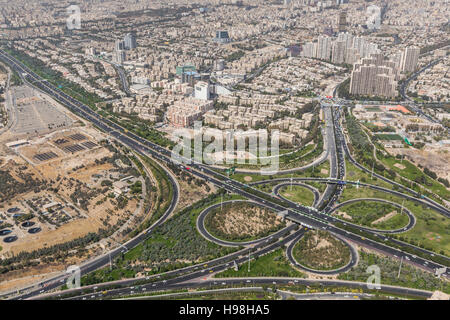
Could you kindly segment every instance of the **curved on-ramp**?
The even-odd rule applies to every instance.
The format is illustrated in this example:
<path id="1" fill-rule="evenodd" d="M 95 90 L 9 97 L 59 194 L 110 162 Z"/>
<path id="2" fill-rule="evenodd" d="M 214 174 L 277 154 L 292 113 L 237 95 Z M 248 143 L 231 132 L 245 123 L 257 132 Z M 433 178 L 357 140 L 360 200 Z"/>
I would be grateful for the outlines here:
<path id="1" fill-rule="evenodd" d="M 300 186 L 305 188 L 311 191 L 314 195 L 314 201 L 312 207 L 316 207 L 319 201 L 320 196 L 320 192 L 317 189 L 310 185 L 302 183 L 297 182 L 293 183 L 281 183 L 275 186 L 273 189 L 274 194 L 279 197 L 286 201 L 293 203 L 295 203 L 296 202 L 290 200 L 283 196 L 279 194 L 279 190 L 283 187 L 288 186 Z"/>

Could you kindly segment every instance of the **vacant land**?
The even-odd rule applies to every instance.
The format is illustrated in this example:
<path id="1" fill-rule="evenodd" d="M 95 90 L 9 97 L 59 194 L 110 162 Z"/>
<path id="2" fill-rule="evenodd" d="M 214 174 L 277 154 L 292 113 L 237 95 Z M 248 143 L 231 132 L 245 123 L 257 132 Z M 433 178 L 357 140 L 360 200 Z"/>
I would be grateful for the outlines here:
<path id="1" fill-rule="evenodd" d="M 347 245 L 340 240 L 334 237 L 329 233 L 325 231 L 318 231 L 314 230 L 306 233 L 295 246 L 293 250 L 293 255 L 297 262 L 306 267 L 316 270 L 333 270 L 347 265 L 350 260 L 351 256 L 350 250 Z"/>
<path id="2" fill-rule="evenodd" d="M 108 246 L 108 241 L 100 241 L 110 237 L 118 241 L 143 220 L 142 202 L 151 189 L 126 155 L 126 150 L 116 144 L 101 140 L 103 136 L 93 129 L 85 127 L 82 134 L 75 129 L 59 131 L 31 140 L 30 144 L 17 149 L 21 156 L 11 155 L 2 158 L 0 177 L 4 183 L 0 183 L 0 212 L 1 228 L 10 231 L 10 235 L 17 236 L 16 240 L 8 243 L 2 241 L 1 281 L 12 287 L 33 280 L 35 275 L 59 270 L 67 265 L 76 264 L 103 251 L 102 246 Z M 73 153 L 62 151 L 63 146 L 68 143 L 76 143 L 85 144 Z M 54 150 L 55 157 L 33 157 L 42 151 L 41 146 Z"/>
<path id="3" fill-rule="evenodd" d="M 394 148 L 385 148 L 389 153 L 395 156 L 399 155 L 406 159 L 411 160 L 414 164 L 419 165 L 429 169 L 437 174 L 437 176 L 445 179 L 450 180 L 450 170 L 448 170 L 448 163 L 450 163 L 450 152 L 445 148 L 435 148 L 427 147 L 426 149 L 422 150 L 407 148 L 398 149 Z"/>
<path id="4" fill-rule="evenodd" d="M 444 199 L 450 199 L 450 192 L 445 186 L 429 176 L 424 173 L 421 169 L 416 166 L 411 162 L 407 160 L 400 161 L 394 157 L 387 157 L 382 159 L 382 163 L 387 167 L 391 169 L 401 176 L 415 182 L 417 184 L 423 186 L 428 189 L 435 193 Z M 398 182 L 402 183 L 402 181 L 398 176 L 395 180 Z M 394 166 L 397 164 L 401 164 L 402 167 Z M 422 192 L 428 194 L 428 193 L 422 190 Z M 429 196 L 434 197 L 431 193 Z"/>

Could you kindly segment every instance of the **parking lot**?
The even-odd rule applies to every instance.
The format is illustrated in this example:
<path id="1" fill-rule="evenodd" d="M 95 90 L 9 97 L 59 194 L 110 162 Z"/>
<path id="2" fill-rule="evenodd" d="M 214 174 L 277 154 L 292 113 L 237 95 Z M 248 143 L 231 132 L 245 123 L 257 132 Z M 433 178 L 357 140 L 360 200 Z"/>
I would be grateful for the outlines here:
<path id="1" fill-rule="evenodd" d="M 31 88 L 24 86 L 16 87 L 12 90 L 14 101 L 15 112 L 17 116 L 17 120 L 11 131 L 17 134 L 28 134 L 26 135 L 42 134 L 57 129 L 61 129 L 72 125 L 72 120 L 63 113 L 58 110 L 53 105 L 37 96 Z"/>

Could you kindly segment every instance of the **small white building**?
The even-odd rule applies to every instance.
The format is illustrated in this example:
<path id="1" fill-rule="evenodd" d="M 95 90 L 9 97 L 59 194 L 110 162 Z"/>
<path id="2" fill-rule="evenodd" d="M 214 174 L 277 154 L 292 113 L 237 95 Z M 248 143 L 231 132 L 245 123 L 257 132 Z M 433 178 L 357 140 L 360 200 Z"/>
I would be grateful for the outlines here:
<path id="1" fill-rule="evenodd" d="M 116 195 L 120 195 L 124 193 L 128 193 L 129 189 L 129 185 L 128 182 L 124 181 L 118 181 L 113 183 L 113 190 Z"/>

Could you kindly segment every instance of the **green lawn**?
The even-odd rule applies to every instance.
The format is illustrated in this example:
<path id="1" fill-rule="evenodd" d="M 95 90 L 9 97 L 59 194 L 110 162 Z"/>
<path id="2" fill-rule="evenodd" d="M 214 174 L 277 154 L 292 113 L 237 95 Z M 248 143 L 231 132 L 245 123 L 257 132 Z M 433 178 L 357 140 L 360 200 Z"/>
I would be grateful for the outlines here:
<path id="1" fill-rule="evenodd" d="M 365 172 L 360 169 L 351 163 L 347 160 L 346 161 L 346 180 L 351 181 L 358 181 L 358 180 L 362 183 L 368 183 L 366 184 L 376 185 L 387 188 L 391 189 L 392 185 L 382 180 L 375 177 L 371 179 L 371 174 Z"/>
<path id="2" fill-rule="evenodd" d="M 400 214 L 400 209 L 390 204 L 371 201 L 362 201 L 360 202 L 352 203 L 341 207 L 338 211 L 344 212 L 349 215 L 352 219 L 341 216 L 339 218 L 355 224 L 381 230 L 390 230 L 399 229 L 407 225 L 409 220 L 407 215 L 404 213 Z M 375 224 L 375 221 L 394 211 L 398 214 L 386 220 Z"/>
<path id="3" fill-rule="evenodd" d="M 403 141 L 403 139 L 400 135 L 396 134 L 385 134 L 377 133 L 376 136 L 379 140 L 396 140 Z"/>
<path id="4" fill-rule="evenodd" d="M 394 230 L 399 229 L 407 225 L 409 221 L 408 216 L 404 213 L 402 214 L 398 214 L 395 216 L 387 220 L 377 224 L 376 225 L 375 227 L 380 230 Z"/>
<path id="5" fill-rule="evenodd" d="M 302 278 L 306 275 L 292 268 L 284 254 L 284 249 L 279 249 L 264 256 L 259 257 L 255 260 L 251 260 L 250 265 L 250 272 L 248 272 L 248 262 L 239 266 L 238 272 L 231 268 L 216 275 L 217 278 L 236 277 L 297 277 Z"/>
<path id="6" fill-rule="evenodd" d="M 442 215 L 427 207 L 423 207 L 415 202 L 411 201 L 405 200 L 403 205 L 413 213 L 416 218 L 416 224 L 412 229 L 398 237 L 406 237 L 408 241 L 416 245 L 421 245 L 430 250 L 450 256 L 450 220 Z M 350 199 L 361 198 L 379 198 L 389 200 L 401 204 L 403 203 L 403 198 L 373 189 L 360 187 L 359 190 L 358 188 L 347 185 L 343 192 L 340 202 L 346 201 Z"/>
<path id="7" fill-rule="evenodd" d="M 428 176 L 412 163 L 410 161 L 406 160 L 401 161 L 393 157 L 388 157 L 381 160 L 383 164 L 392 169 L 397 173 L 402 176 L 410 180 L 414 181 L 419 178 L 423 176 L 425 177 L 428 184 L 423 186 L 429 189 L 444 199 L 450 199 L 450 193 L 445 186 Z M 405 167 L 404 169 L 394 166 L 397 164 Z M 397 178 L 396 179 L 397 182 L 401 183 L 401 179 Z"/>
<path id="8" fill-rule="evenodd" d="M 286 186 L 280 189 L 280 195 L 294 202 L 299 203 L 305 206 L 312 206 L 314 203 L 314 193 L 308 189 L 304 187 L 296 185 L 291 186 Z"/>
<path id="9" fill-rule="evenodd" d="M 364 251 L 359 252 L 360 259 L 358 264 L 349 271 L 338 276 L 338 279 L 342 280 L 361 281 L 366 281 L 370 275 L 366 271 L 369 266 L 376 265 L 380 268 L 380 278 L 381 284 L 399 286 L 419 289 L 432 291 L 437 290 L 441 290 L 447 293 L 450 293 L 450 284 L 436 278 L 433 274 L 414 267 L 409 264 L 405 263 L 402 264 L 402 268 L 400 273 L 400 277 L 398 277 L 398 272 L 400 268 L 400 261 L 389 257 L 378 255 Z"/>

